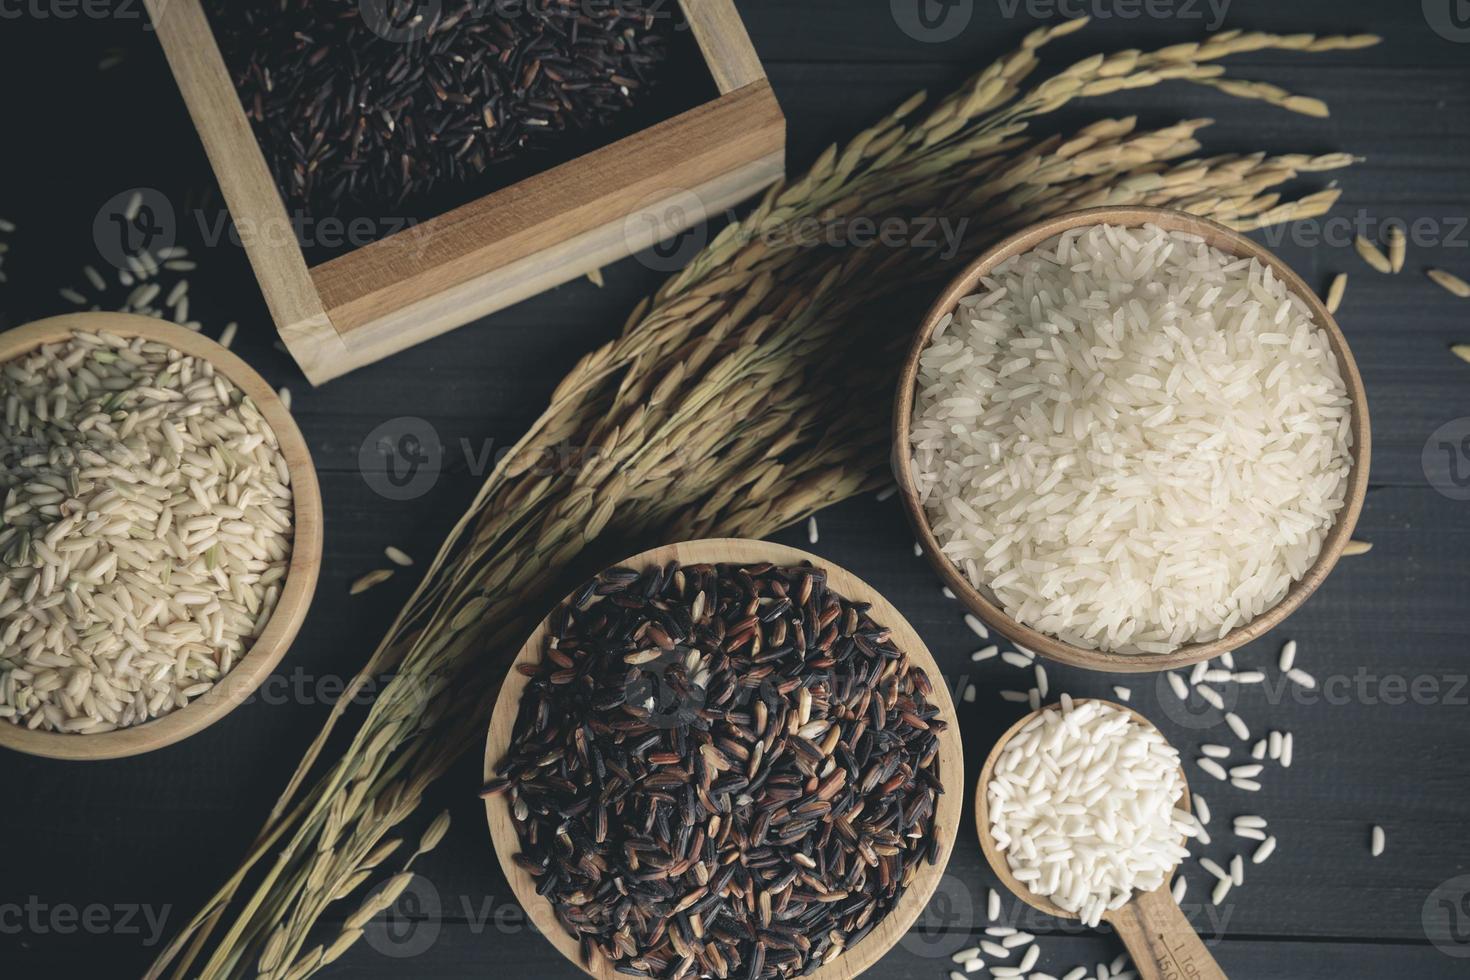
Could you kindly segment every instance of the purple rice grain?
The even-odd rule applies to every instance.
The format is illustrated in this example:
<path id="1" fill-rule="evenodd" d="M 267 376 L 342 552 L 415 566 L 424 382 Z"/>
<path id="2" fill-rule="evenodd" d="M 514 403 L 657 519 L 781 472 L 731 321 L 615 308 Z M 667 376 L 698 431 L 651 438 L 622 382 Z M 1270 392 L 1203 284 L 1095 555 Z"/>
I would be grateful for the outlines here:
<path id="1" fill-rule="evenodd" d="M 862 941 L 895 906 L 923 863 L 938 860 L 934 820 L 939 794 L 939 734 L 944 731 L 928 678 L 869 616 L 869 604 L 850 601 L 827 588 L 827 573 L 815 566 L 674 564 L 642 570 L 614 568 L 588 583 L 554 614 L 541 662 L 520 668 L 529 680 L 510 747 L 483 795 L 508 794 L 522 849 L 514 861 L 530 873 L 588 964 L 602 957 L 621 975 L 665 978 L 786 978 L 809 974 Z"/>
<path id="2" fill-rule="evenodd" d="M 211 21 L 246 113 L 287 204 L 318 216 L 337 214 L 344 205 L 396 205 L 443 185 L 460 184 L 524 150 L 546 147 L 566 131 L 599 129 L 632 104 L 667 55 L 668 27 L 654 5 L 554 0 L 455 0 L 429 6 L 415 0 L 211 0 Z M 429 20 L 414 20 L 419 11 L 428 11 Z"/>

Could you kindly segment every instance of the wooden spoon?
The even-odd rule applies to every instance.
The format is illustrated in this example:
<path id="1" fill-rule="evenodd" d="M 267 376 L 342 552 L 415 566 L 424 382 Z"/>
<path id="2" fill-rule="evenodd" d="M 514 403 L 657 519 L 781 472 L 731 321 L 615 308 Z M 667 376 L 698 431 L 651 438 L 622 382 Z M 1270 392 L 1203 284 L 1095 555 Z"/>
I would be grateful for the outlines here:
<path id="1" fill-rule="evenodd" d="M 1225 980 L 1225 976 L 1174 900 L 1168 881 L 1153 892 L 1138 892 L 1128 903 L 1102 917 L 1116 929 L 1128 950 L 1142 980 Z M 975 812 L 980 841 L 989 864 L 1006 887 L 1028 905 L 1060 919 L 1080 918 L 1035 893 L 1015 878 L 991 832 L 987 788 L 1002 750 L 1040 711 L 1061 710 L 1055 704 L 1023 717 L 998 741 L 988 757 L 976 786 Z M 1144 726 L 1154 727 L 1147 719 L 1123 705 L 1099 699 L 1090 700 L 1127 712 Z M 1177 807 L 1189 811 L 1190 799 L 1187 783 Z M 1078 706 L 1088 703 L 1088 698 L 1073 702 Z"/>

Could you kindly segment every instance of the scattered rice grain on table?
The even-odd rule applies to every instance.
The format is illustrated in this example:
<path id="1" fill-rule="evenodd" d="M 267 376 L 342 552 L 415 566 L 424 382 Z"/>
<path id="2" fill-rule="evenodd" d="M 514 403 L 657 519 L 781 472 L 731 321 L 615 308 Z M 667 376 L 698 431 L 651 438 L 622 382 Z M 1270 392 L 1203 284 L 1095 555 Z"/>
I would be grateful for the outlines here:
<path id="1" fill-rule="evenodd" d="M 1355 249 L 1361 258 L 1376 271 L 1389 275 L 1392 271 L 1392 265 L 1389 259 L 1376 244 L 1359 234 L 1354 241 Z"/>
<path id="2" fill-rule="evenodd" d="M 1325 305 L 1329 313 L 1336 314 L 1340 309 L 1348 282 L 1348 276 L 1345 272 L 1334 276 L 1325 301 Z"/>
<path id="3" fill-rule="evenodd" d="M 1403 227 L 1397 223 L 1389 226 L 1387 233 L 1389 249 L 1388 255 L 1391 271 L 1395 274 L 1401 273 L 1405 265 L 1407 254 L 1407 238 Z"/>
<path id="4" fill-rule="evenodd" d="M 353 581 L 349 587 L 349 595 L 358 595 L 386 581 L 394 575 L 393 569 L 377 569 L 366 574 Z"/>
<path id="5" fill-rule="evenodd" d="M 1457 297 L 1462 298 L 1470 298 L 1470 283 L 1458 276 L 1440 269 L 1430 269 L 1427 274 L 1430 279 Z"/>

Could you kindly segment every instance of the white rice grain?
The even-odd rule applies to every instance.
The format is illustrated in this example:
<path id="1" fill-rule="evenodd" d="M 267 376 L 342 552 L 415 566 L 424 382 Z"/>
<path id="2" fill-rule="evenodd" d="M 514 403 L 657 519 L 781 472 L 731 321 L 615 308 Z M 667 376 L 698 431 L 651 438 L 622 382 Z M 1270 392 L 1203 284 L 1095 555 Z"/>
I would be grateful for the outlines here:
<path id="1" fill-rule="evenodd" d="M 1297 652 L 1297 642 L 1294 640 L 1289 640 L 1283 646 L 1281 650 L 1278 663 L 1280 671 L 1284 673 L 1289 671 L 1293 668 Z"/>
<path id="2" fill-rule="evenodd" d="M 1218 906 L 1223 902 L 1233 885 L 1233 881 L 1228 876 L 1218 880 L 1212 892 L 1211 901 L 1213 905 Z"/>
<path id="3" fill-rule="evenodd" d="M 1187 701 L 1189 696 L 1189 689 L 1184 680 L 1177 673 L 1171 672 L 1167 676 L 1173 691 L 1177 698 L 1182 701 Z"/>
<path id="4" fill-rule="evenodd" d="M 1230 874 L 1216 862 L 1209 858 L 1205 857 L 1200 859 L 1201 866 L 1212 875 L 1220 880 L 1232 880 Z"/>
<path id="5" fill-rule="evenodd" d="M 1034 945 L 1029 947 L 1018 964 L 1018 968 L 1024 973 L 1027 973 L 1033 969 L 1040 957 L 1040 948 Z"/>
<path id="6" fill-rule="evenodd" d="M 1241 717 L 1232 711 L 1225 714 L 1225 721 L 1235 735 L 1243 741 L 1248 741 L 1250 737 L 1249 729 Z"/>
<path id="7" fill-rule="evenodd" d="M 910 439 L 913 475 L 926 516 L 946 558 L 1015 619 L 1076 645 L 1119 652 L 1169 652 L 1189 642 L 1215 640 L 1276 605 L 1314 562 L 1344 502 L 1351 446 L 1350 405 L 1336 358 L 1309 308 L 1260 262 L 1237 260 L 1191 236 L 1159 229 L 1095 226 L 1071 231 L 1003 264 L 983 281 L 984 293 L 959 300 L 954 317 L 921 354 Z"/>
<path id="8" fill-rule="evenodd" d="M 1126 901 L 1138 890 L 1150 891 L 1162 885 L 1179 861 L 1188 854 L 1183 841 L 1198 831 L 1193 816 L 1174 809 L 1184 790 L 1177 753 L 1156 730 L 1140 723 L 1124 710 L 1096 701 L 1046 711 L 1004 745 L 986 791 L 993 835 L 1015 878 L 1094 928 L 1104 913 Z"/>
<path id="9" fill-rule="evenodd" d="M 1203 757 L 1197 760 L 1197 765 L 1208 774 L 1221 781 L 1228 779 L 1226 772 L 1220 764 L 1214 760 L 1207 757 Z"/>
<path id="10" fill-rule="evenodd" d="M 1287 672 L 1286 676 L 1294 683 L 1306 689 L 1314 689 L 1317 685 L 1316 679 L 1310 674 L 1298 668 L 1293 668 Z"/>

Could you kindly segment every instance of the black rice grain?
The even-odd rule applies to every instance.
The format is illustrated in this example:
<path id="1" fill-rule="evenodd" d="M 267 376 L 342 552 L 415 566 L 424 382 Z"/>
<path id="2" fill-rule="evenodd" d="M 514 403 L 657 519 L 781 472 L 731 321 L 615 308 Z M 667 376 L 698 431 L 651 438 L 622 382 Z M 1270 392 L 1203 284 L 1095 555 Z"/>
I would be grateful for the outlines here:
<path id="1" fill-rule="evenodd" d="M 443 184 L 460 183 L 524 149 L 546 146 L 564 131 L 600 128 L 633 102 L 667 52 L 668 28 L 655 5 L 554 0 L 453 0 L 431 4 L 409 0 L 211 0 L 211 21 L 240 97 L 287 204 L 317 216 L 336 215 L 343 205 L 395 205 Z"/>
<path id="2" fill-rule="evenodd" d="M 667 978 L 787 978 L 809 974 L 861 941 L 893 909 L 923 863 L 936 860 L 933 827 L 939 793 L 938 738 L 947 726 L 929 700 L 930 681 L 868 616 L 869 608 L 830 591 L 822 568 L 764 564 L 613 569 L 579 591 L 553 618 L 553 630 L 522 700 L 512 744 L 485 794 L 509 793 L 522 849 L 515 861 L 532 874 L 587 960 L 603 957 L 622 975 Z"/>

